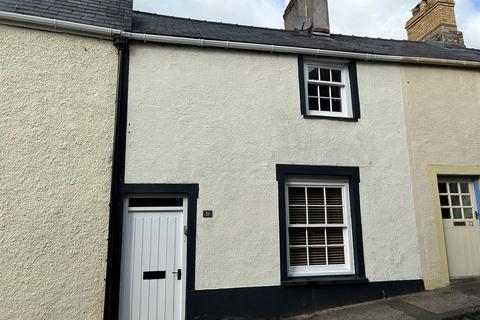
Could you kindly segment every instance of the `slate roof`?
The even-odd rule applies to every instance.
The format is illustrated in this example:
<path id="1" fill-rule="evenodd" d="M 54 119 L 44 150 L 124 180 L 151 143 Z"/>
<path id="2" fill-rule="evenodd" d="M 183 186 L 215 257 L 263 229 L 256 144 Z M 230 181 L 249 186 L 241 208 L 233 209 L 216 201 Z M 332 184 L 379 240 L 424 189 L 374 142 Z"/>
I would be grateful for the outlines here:
<path id="1" fill-rule="evenodd" d="M 4 11 L 55 19 L 117 29 L 130 30 L 132 21 L 133 0 L 0 0 L 0 11 Z"/>
<path id="2" fill-rule="evenodd" d="M 272 45 L 301 47 L 339 51 L 385 55 L 419 57 L 458 60 L 480 61 L 480 49 L 448 48 L 441 45 L 424 42 L 417 42 L 402 40 L 390 40 L 331 34 L 330 36 L 312 35 L 298 32 L 238 25 L 188 19 L 134 11 L 133 18 L 132 32 L 183 37 L 265 44 Z"/>
<path id="3" fill-rule="evenodd" d="M 327 36 L 281 30 L 188 19 L 135 11 L 133 11 L 133 0 L 0 0 L 0 11 L 4 11 L 105 27 L 140 33 L 230 41 L 265 44 L 269 45 L 288 46 L 383 55 L 433 58 L 455 60 L 480 61 L 480 50 L 476 49 L 454 48 L 448 48 L 435 43 L 380 39 L 334 34 Z"/>

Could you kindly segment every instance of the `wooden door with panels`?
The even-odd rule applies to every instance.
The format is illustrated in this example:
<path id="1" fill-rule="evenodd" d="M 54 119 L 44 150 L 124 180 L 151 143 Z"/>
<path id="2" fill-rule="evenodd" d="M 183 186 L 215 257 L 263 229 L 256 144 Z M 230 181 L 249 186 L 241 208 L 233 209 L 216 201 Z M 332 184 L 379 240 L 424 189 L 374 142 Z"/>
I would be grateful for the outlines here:
<path id="1" fill-rule="evenodd" d="M 180 197 L 148 197 L 136 198 L 126 199 L 123 223 L 122 256 L 121 272 L 119 318 L 121 320 L 183 320 L 186 283 L 186 237 L 185 233 L 186 223 L 187 199 Z"/>
<path id="2" fill-rule="evenodd" d="M 480 276 L 480 228 L 478 216 L 478 209 L 474 189 L 473 180 L 466 178 L 440 178 L 438 184 L 442 217 L 446 244 L 449 272 L 452 279 L 475 277 Z"/>

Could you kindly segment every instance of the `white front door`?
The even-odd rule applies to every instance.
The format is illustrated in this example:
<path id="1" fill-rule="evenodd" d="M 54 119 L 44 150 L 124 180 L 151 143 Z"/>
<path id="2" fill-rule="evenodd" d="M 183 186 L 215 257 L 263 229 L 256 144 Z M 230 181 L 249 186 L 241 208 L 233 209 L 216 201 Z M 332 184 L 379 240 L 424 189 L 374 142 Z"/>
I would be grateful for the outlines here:
<path id="1" fill-rule="evenodd" d="M 452 279 L 459 278 L 476 277 L 480 276 L 480 230 L 477 205 L 475 199 L 473 183 L 470 179 L 450 178 L 446 178 L 439 181 L 440 200 L 444 229 L 447 253 L 449 272 Z"/>
<path id="2" fill-rule="evenodd" d="M 120 293 L 119 320 L 184 320 L 184 301 L 186 270 L 185 265 L 186 238 L 184 234 L 184 226 L 187 200 L 180 198 L 129 198 L 126 202 L 123 224 L 122 257 Z"/>

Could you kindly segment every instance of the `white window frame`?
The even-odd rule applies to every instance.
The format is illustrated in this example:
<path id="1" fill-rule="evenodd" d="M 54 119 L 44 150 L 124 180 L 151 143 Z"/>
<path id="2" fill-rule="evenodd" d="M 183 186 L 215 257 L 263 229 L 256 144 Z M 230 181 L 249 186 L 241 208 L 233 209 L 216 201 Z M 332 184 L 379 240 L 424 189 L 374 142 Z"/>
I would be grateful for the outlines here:
<path id="1" fill-rule="evenodd" d="M 305 179 L 300 180 L 294 179 L 288 179 L 285 184 L 286 229 L 287 271 L 289 277 L 302 277 L 325 276 L 348 275 L 355 275 L 354 253 L 353 240 L 353 234 L 351 217 L 349 181 L 347 180 L 332 179 L 327 178 L 315 180 Z M 289 227 L 318 227 L 322 228 L 329 227 L 344 227 L 344 232 L 345 264 L 341 265 L 307 266 L 290 266 L 290 259 Z M 299 224 L 290 225 L 289 220 L 290 216 L 289 211 L 289 187 L 334 187 L 342 189 L 342 194 L 344 221 L 344 225 L 336 224 L 315 224 L 297 225 Z M 308 215 L 308 205 L 307 207 L 307 217 Z"/>
<path id="2" fill-rule="evenodd" d="M 308 59 L 304 61 L 304 77 L 305 97 L 306 115 L 311 116 L 317 116 L 339 118 L 353 118 L 353 111 L 351 91 L 350 77 L 348 65 L 348 62 L 342 62 L 331 60 L 310 60 Z M 332 85 L 341 87 L 341 100 L 342 112 L 324 111 L 320 111 L 320 103 L 319 106 L 319 110 L 310 110 L 308 86 L 310 84 L 322 84 L 332 86 Z M 341 71 L 342 81 L 341 83 L 332 82 L 328 82 L 320 80 L 309 80 L 309 67 L 321 68 L 337 70 Z"/>
<path id="3" fill-rule="evenodd" d="M 474 184 L 472 179 L 464 178 L 439 178 L 438 181 L 438 185 L 444 183 L 447 184 L 447 192 L 441 192 L 439 186 L 438 186 L 439 194 L 439 202 L 441 210 L 445 209 L 449 209 L 450 213 L 450 219 L 444 219 L 443 216 L 441 218 L 444 225 L 453 226 L 457 222 L 465 222 L 465 226 L 476 226 L 477 215 L 478 211 L 478 205 L 477 200 L 475 195 Z M 459 191 L 458 193 L 451 192 L 450 187 L 450 183 L 456 183 L 460 191 L 460 185 L 461 184 L 467 184 L 469 189 L 469 194 Z M 453 205 L 451 202 L 451 196 L 459 196 L 460 205 Z M 455 218 L 453 213 L 453 209 L 460 209 L 462 212 L 462 218 Z M 465 214 L 464 209 L 468 208 L 472 210 L 472 218 L 465 218 Z M 449 205 L 441 205 L 441 196 L 447 196 L 449 201 Z M 469 205 L 464 205 L 462 196 L 469 196 L 471 204 Z"/>

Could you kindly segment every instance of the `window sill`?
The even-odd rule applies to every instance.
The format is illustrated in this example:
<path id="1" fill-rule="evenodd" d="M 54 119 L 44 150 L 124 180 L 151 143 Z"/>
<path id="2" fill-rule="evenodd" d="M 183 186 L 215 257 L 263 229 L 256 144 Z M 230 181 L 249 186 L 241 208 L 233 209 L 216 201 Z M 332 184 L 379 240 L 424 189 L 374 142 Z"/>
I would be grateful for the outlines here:
<path id="1" fill-rule="evenodd" d="M 358 277 L 353 275 L 351 276 L 324 276 L 306 277 L 290 278 L 286 280 L 282 281 L 281 285 L 285 287 L 306 286 L 338 285 L 363 284 L 370 282 L 367 278 L 363 277 Z"/>
<path id="2" fill-rule="evenodd" d="M 303 115 L 304 119 L 320 119 L 331 120 L 349 122 L 358 122 L 359 118 L 355 118 L 337 117 L 324 116 L 316 115 L 307 115 L 305 114 Z"/>

